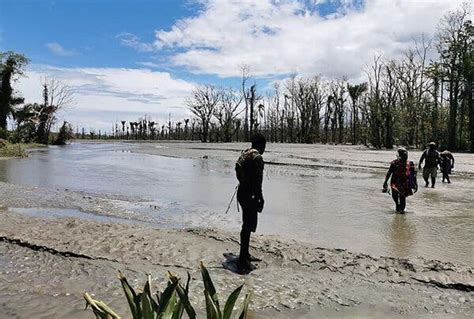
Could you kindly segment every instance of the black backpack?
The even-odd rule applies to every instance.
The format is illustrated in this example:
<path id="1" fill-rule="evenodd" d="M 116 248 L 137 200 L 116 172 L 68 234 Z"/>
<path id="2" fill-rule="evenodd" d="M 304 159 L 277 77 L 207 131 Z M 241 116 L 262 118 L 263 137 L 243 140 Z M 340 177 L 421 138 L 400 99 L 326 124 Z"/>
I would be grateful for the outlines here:
<path id="1" fill-rule="evenodd" d="M 250 148 L 241 152 L 241 154 L 237 160 L 235 166 L 236 176 L 238 180 L 241 184 L 245 182 L 248 179 L 246 171 L 249 162 L 254 160 L 256 157 L 260 155 L 258 151 L 255 149 Z"/>

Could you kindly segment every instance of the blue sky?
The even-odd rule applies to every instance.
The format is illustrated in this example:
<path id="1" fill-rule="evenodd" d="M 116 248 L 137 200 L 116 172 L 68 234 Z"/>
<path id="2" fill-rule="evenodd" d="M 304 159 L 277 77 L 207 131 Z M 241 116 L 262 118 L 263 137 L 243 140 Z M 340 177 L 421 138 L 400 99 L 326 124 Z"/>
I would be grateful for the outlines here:
<path id="1" fill-rule="evenodd" d="M 329 79 L 344 76 L 354 81 L 363 80 L 364 68 L 375 54 L 382 54 L 390 57 L 400 55 L 421 32 L 432 35 L 438 20 L 446 11 L 456 8 L 462 1 L 408 0 L 189 0 L 183 1 L 163 0 L 0 0 L 0 51 L 12 50 L 25 54 L 31 60 L 26 77 L 17 82 L 17 89 L 22 92 L 28 102 L 35 102 L 41 98 L 41 80 L 45 77 L 56 77 L 76 90 L 75 101 L 61 116 L 76 125 L 88 128 L 110 128 L 113 121 L 122 119 L 133 120 L 146 114 L 159 120 L 165 120 L 170 112 L 175 119 L 189 117 L 185 102 L 194 86 L 203 83 L 239 87 L 241 65 L 249 66 L 252 79 L 262 91 L 268 89 L 273 81 L 282 80 L 294 72 L 303 76 L 321 75 Z"/>
<path id="2" fill-rule="evenodd" d="M 44 64 L 62 67 L 118 67 L 137 68 L 139 62 L 147 60 L 155 60 L 150 55 L 122 46 L 119 35 L 130 32 L 145 41 L 152 41 L 154 36 L 154 30 L 170 28 L 178 18 L 191 15 L 196 11 L 196 6 L 187 1 L 183 2 L 171 0 L 150 1 L 110 0 L 65 0 L 61 1 L 23 0 L 2 0 L 0 6 L 0 15 L 2 38 L 0 45 L 0 50 L 12 50 L 24 53 L 36 64 Z M 58 54 L 48 48 L 47 43 L 58 43 L 65 51 L 64 55 Z M 156 53 L 156 60 L 166 57 L 166 52 Z"/>

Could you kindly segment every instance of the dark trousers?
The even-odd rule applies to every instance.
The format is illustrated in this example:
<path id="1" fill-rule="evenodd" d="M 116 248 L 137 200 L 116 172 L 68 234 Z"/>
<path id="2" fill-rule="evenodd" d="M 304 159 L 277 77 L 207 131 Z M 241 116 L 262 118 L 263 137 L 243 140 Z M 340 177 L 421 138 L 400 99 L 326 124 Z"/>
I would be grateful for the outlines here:
<path id="1" fill-rule="evenodd" d="M 242 229 L 240 233 L 240 250 L 239 257 L 242 261 L 250 258 L 249 248 L 250 240 L 251 233 L 256 231 L 258 216 L 257 207 L 255 199 L 252 199 L 250 195 L 242 194 L 237 193 L 237 197 L 238 201 L 242 209 L 242 221 L 243 219 Z"/>
<path id="2" fill-rule="evenodd" d="M 443 168 L 441 169 L 442 173 L 442 181 L 444 182 L 446 179 L 449 184 L 450 182 L 450 180 L 449 175 L 451 170 L 448 168 Z"/>
<path id="3" fill-rule="evenodd" d="M 406 206 L 406 197 L 401 195 L 399 192 L 393 189 L 392 190 L 392 198 L 394 201 L 396 205 L 396 211 L 404 211 Z"/>

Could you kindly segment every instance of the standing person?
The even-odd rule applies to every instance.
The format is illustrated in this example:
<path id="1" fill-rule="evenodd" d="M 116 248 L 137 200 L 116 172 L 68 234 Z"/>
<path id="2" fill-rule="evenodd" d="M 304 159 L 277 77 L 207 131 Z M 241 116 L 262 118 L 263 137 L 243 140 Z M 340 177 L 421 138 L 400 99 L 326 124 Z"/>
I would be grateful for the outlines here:
<path id="1" fill-rule="evenodd" d="M 390 184 L 392 192 L 392 199 L 394 200 L 396 207 L 396 212 L 401 213 L 405 213 L 406 201 L 406 197 L 410 196 L 417 192 L 418 187 L 416 177 L 416 172 L 414 163 L 412 161 L 408 161 L 408 151 L 404 148 L 399 148 L 397 151 L 397 159 L 391 162 L 390 167 L 387 173 L 383 186 L 383 191 L 388 192 L 388 180 L 391 178 Z"/>
<path id="2" fill-rule="evenodd" d="M 451 152 L 450 152 L 446 150 L 440 153 L 440 165 L 441 171 L 443 175 L 442 180 L 443 184 L 444 183 L 446 179 L 449 184 L 450 182 L 449 174 L 451 174 L 451 170 L 454 169 L 454 158 Z"/>
<path id="3" fill-rule="evenodd" d="M 251 233 L 256 231 L 258 217 L 258 213 L 262 212 L 264 205 L 264 200 L 262 190 L 264 163 L 262 156 L 265 150 L 266 144 L 266 139 L 262 134 L 258 133 L 251 137 L 251 147 L 243 152 L 237 161 L 235 169 L 239 184 L 237 192 L 237 199 L 242 208 L 242 217 L 243 221 L 242 228 L 240 235 L 240 250 L 238 264 L 239 270 L 246 271 L 253 269 L 250 261 L 259 260 L 253 258 L 249 252 L 250 237 Z"/>
<path id="4" fill-rule="evenodd" d="M 423 178 L 425 182 L 425 187 L 429 187 L 429 179 L 431 176 L 431 188 L 435 188 L 438 165 L 440 162 L 440 157 L 439 153 L 436 149 L 436 142 L 430 142 L 427 149 L 424 150 L 420 159 L 419 164 L 419 170 L 421 167 L 424 160 L 425 164 L 423 168 Z"/>

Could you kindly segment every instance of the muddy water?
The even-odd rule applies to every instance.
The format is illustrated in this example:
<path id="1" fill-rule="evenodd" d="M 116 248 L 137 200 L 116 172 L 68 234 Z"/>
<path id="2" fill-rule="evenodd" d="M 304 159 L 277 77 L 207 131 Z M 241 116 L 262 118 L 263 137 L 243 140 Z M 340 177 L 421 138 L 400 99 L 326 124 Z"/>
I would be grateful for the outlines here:
<path id="1" fill-rule="evenodd" d="M 267 165 L 264 183 L 264 191 L 266 198 L 265 210 L 260 216 L 258 233 L 277 235 L 314 243 L 322 247 L 344 248 L 363 253 L 401 257 L 421 256 L 426 258 L 452 261 L 472 266 L 474 262 L 474 209 L 473 200 L 474 178 L 467 176 L 453 178 L 454 183 L 450 185 L 440 183 L 436 189 L 421 189 L 416 195 L 408 199 L 407 211 L 405 215 L 394 214 L 392 201 L 389 195 L 379 192 L 385 172 L 381 170 L 367 170 L 344 168 L 311 168 L 287 165 Z M 28 159 L 0 161 L 0 180 L 12 183 L 89 192 L 99 194 L 121 195 L 137 199 L 130 203 L 130 209 L 149 214 L 161 225 L 165 224 L 170 227 L 204 226 L 238 230 L 240 218 L 234 201 L 228 214 L 224 214 L 236 184 L 232 161 L 213 159 L 196 159 L 167 157 L 131 152 L 139 146 L 128 144 L 74 144 L 64 148 L 56 147 L 35 151 Z"/>

